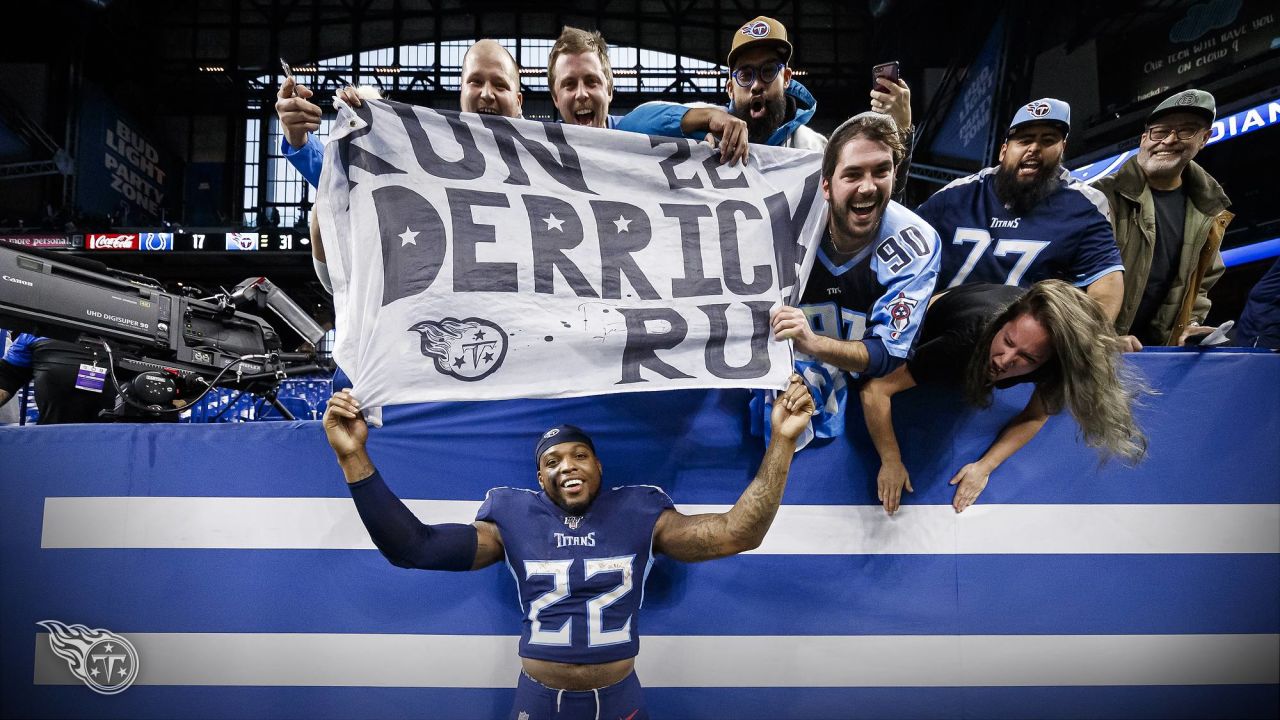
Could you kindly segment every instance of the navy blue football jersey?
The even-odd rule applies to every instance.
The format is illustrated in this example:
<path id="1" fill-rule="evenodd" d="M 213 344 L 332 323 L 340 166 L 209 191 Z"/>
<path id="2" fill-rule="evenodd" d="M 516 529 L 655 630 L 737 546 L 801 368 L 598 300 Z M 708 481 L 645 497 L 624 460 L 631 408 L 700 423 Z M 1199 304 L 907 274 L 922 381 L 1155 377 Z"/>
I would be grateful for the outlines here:
<path id="1" fill-rule="evenodd" d="M 500 487 L 490 490 L 475 519 L 496 523 L 501 534 L 507 563 L 515 579 L 524 619 L 519 651 L 521 657 L 574 664 L 603 663 L 636 656 L 639 649 L 638 611 L 643 602 L 643 586 L 653 562 L 653 531 L 659 515 L 674 504 L 661 488 L 641 485 L 603 488 L 584 516 L 568 516 L 541 491 Z"/>
<path id="2" fill-rule="evenodd" d="M 1060 170 L 1059 187 L 1027 213 L 1015 216 L 995 193 L 995 166 L 951 183 L 924 202 L 916 212 L 937 231 L 943 242 L 942 265 L 938 280 L 938 290 L 969 283 L 991 283 L 1027 287 L 1042 279 L 1060 279 L 1081 288 L 1112 272 L 1124 270 L 1110 222 L 1107 202 L 1101 192 L 1071 177 L 1065 169 Z"/>
<path id="3" fill-rule="evenodd" d="M 838 264 L 828 253 L 829 240 L 825 238 L 817 252 L 800 303 L 815 333 L 836 339 L 882 343 L 889 356 L 899 361 L 907 359 L 934 289 L 940 261 L 939 235 L 914 213 L 896 202 L 889 202 L 876 240 L 862 251 Z M 811 425 L 816 437 L 833 437 L 843 431 L 848 382 L 845 371 L 797 351 L 796 369 L 817 393 L 817 409 Z"/>

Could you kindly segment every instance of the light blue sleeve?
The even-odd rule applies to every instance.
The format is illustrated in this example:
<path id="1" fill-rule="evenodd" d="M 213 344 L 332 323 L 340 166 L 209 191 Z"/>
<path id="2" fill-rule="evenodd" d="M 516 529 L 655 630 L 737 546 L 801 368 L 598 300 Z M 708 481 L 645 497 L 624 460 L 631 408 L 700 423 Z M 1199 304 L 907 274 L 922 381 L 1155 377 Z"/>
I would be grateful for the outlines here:
<path id="1" fill-rule="evenodd" d="M 318 187 L 323 163 L 323 144 L 312 134 L 308 134 L 307 142 L 302 148 L 294 149 L 282 135 L 281 137 L 281 153 L 287 160 L 304 178 L 312 187 Z"/>
<path id="2" fill-rule="evenodd" d="M 941 262 L 939 235 L 927 224 L 913 216 L 910 221 L 898 224 L 877 245 L 872 263 L 880 283 L 886 290 L 871 308 L 864 340 L 875 338 L 881 341 L 888 356 L 899 361 L 907 358 L 920 328 L 930 299 L 934 291 Z M 901 362 L 889 362 L 884 370 L 890 370 Z"/>
<path id="3" fill-rule="evenodd" d="M 643 134 L 670 137 L 686 137 L 697 140 L 703 139 L 706 134 L 703 130 L 686 135 L 681 128 L 681 123 L 685 115 L 691 108 L 681 104 L 662 101 L 655 101 L 642 104 L 620 119 L 616 125 L 616 129 Z"/>

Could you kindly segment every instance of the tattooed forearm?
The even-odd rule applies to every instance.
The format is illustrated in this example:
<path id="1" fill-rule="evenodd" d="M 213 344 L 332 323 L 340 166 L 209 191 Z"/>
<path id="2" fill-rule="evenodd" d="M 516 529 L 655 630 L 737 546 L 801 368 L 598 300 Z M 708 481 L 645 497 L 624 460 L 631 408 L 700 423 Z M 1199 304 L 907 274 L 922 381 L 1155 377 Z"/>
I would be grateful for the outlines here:
<path id="1" fill-rule="evenodd" d="M 769 446 L 755 477 L 734 506 L 726 515 L 729 535 L 745 550 L 754 549 L 760 545 L 778 510 L 785 486 L 794 449 L 794 443 L 773 442 Z"/>
<path id="2" fill-rule="evenodd" d="M 795 450 L 793 442 L 775 440 L 769 447 L 755 477 L 732 508 L 726 513 L 688 516 L 672 511 L 660 518 L 656 550 L 679 560 L 693 562 L 723 557 L 754 549 L 760 545 L 777 512 L 786 482 L 792 456 Z"/>

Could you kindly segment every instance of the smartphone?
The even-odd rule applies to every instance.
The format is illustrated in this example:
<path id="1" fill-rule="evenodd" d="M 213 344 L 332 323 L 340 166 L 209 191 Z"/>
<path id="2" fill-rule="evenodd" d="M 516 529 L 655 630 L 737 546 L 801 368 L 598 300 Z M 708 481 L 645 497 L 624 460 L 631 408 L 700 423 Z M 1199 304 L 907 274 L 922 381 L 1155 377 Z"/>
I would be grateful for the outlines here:
<path id="1" fill-rule="evenodd" d="M 872 89 L 880 89 L 880 83 L 879 81 L 882 77 L 890 82 L 896 83 L 899 79 L 900 65 L 898 61 L 892 61 L 876 65 L 872 69 Z"/>

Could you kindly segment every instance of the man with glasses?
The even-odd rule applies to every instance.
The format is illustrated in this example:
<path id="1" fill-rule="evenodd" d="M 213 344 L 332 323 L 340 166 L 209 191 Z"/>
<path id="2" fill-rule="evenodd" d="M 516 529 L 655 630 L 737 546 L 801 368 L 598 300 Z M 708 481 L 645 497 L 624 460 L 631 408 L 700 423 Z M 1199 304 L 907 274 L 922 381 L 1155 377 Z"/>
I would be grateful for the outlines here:
<path id="1" fill-rule="evenodd" d="M 821 151 L 827 144 L 827 138 L 807 126 L 816 111 L 816 101 L 810 92 L 794 78 L 790 65 L 793 49 L 785 26 L 773 18 L 760 16 L 743 25 L 734 33 L 727 62 L 731 72 L 725 87 L 730 99 L 728 112 L 746 123 L 748 142 Z M 696 110 L 714 107 L 703 103 L 680 104 L 668 102 L 652 102 L 641 105 L 631 112 L 623 123 L 642 123 L 651 134 L 702 139 L 703 135 L 693 120 Z M 892 117 L 900 131 L 909 128 L 911 121 L 909 89 L 899 80 L 892 88 L 882 83 L 871 93 L 873 108 Z"/>
<path id="2" fill-rule="evenodd" d="M 1211 303 L 1206 295 L 1225 269 L 1218 249 L 1233 214 L 1227 210 L 1230 202 L 1220 185 L 1193 159 L 1207 142 L 1216 114 L 1215 100 L 1210 93 L 1195 89 L 1179 92 L 1161 102 L 1148 117 L 1137 155 L 1124 163 L 1116 173 L 1097 181 L 1093 186 L 1105 194 L 1111 209 L 1111 219 L 1125 269 L 1123 304 L 1115 326 L 1129 350 L 1139 350 L 1144 345 L 1180 345 L 1209 312 Z"/>

